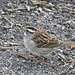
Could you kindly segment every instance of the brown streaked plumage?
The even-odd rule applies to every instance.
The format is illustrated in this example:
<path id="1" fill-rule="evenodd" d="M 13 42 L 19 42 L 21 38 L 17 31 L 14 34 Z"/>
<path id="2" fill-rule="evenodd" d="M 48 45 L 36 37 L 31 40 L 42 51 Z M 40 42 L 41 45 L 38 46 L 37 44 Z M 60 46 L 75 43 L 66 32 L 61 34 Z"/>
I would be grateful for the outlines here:
<path id="1" fill-rule="evenodd" d="M 24 42 L 26 46 L 28 46 L 27 48 L 29 49 L 29 51 L 31 51 L 33 54 L 40 55 L 40 56 L 43 56 L 49 54 L 53 50 L 53 48 L 56 48 L 56 47 L 61 47 L 61 46 L 68 46 L 68 45 L 71 45 L 72 46 L 72 45 L 75 45 L 75 42 L 66 42 L 66 41 L 61 41 L 61 40 L 54 39 L 51 35 L 46 32 L 45 32 L 41 30 L 33 27 L 27 27 L 28 30 L 26 30 L 27 31 L 26 34 L 28 34 L 28 33 L 32 35 L 29 35 L 27 39 L 24 37 Z M 29 37 L 31 37 L 29 38 Z M 32 33 L 32 34 L 31 33 Z"/>

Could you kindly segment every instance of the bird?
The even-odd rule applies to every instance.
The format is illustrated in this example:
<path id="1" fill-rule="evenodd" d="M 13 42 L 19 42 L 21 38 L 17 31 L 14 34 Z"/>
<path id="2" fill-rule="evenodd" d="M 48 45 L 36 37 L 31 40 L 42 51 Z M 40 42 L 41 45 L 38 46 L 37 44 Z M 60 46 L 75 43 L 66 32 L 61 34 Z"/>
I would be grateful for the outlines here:
<path id="1" fill-rule="evenodd" d="M 46 56 L 50 54 L 50 52 L 54 50 L 54 48 L 65 46 L 74 46 L 75 44 L 75 42 L 62 41 L 58 39 L 51 36 L 50 34 L 39 29 L 31 26 L 27 26 L 26 28 L 25 26 L 24 37 L 24 44 L 27 50 L 28 51 L 35 55 L 40 56 Z"/>

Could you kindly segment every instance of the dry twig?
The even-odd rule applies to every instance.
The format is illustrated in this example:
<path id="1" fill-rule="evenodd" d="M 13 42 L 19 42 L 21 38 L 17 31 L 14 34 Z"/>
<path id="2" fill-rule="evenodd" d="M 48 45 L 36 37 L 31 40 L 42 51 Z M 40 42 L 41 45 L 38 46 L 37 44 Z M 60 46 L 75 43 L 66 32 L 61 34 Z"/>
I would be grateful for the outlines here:
<path id="1" fill-rule="evenodd" d="M 53 64 L 51 64 L 47 62 L 40 60 L 39 60 L 36 58 L 32 58 L 26 55 L 27 54 L 22 54 L 16 51 L 8 50 L 8 51 L 21 56 L 27 58 L 31 59 L 32 60 L 38 61 L 45 64 L 53 66 L 58 68 L 65 69 L 61 67 Z"/>

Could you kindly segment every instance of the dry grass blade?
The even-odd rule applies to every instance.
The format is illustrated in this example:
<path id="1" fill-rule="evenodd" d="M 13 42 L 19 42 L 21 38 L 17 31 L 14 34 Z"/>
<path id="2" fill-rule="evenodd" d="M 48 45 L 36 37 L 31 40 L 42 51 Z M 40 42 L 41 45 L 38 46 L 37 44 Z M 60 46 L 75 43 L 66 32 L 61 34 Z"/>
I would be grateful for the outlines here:
<path id="1" fill-rule="evenodd" d="M 75 17 L 75 15 L 72 15 L 72 17 Z"/>
<path id="2" fill-rule="evenodd" d="M 65 6 L 60 5 L 57 7 L 60 7 L 66 9 L 71 12 L 75 12 L 73 10 Z"/>
<path id="3" fill-rule="evenodd" d="M 21 46 L 22 44 L 21 43 L 17 43 L 9 42 L 4 42 L 4 45 L 8 45 L 17 46 Z"/>
<path id="4" fill-rule="evenodd" d="M 59 56 L 67 62 L 69 62 L 65 57 L 64 55 L 60 54 L 58 54 Z"/>
<path id="5" fill-rule="evenodd" d="M 13 23 L 6 17 L 2 17 L 7 21 L 13 26 L 15 24 Z"/>
<path id="6" fill-rule="evenodd" d="M 26 10 L 28 8 L 21 8 L 11 9 L 5 8 L 8 12 L 12 12 L 18 10 Z M 36 7 L 30 7 L 30 9 L 34 9 Z"/>
<path id="7" fill-rule="evenodd" d="M 39 11 L 42 13 L 43 13 L 48 16 L 49 16 L 49 14 L 42 10 L 43 9 L 39 7 Z"/>
<path id="8" fill-rule="evenodd" d="M 21 56 L 27 58 L 31 59 L 32 60 L 38 61 L 45 64 L 53 66 L 59 68 L 64 69 L 66 69 L 59 66 L 52 64 L 49 63 L 41 60 L 39 60 L 36 58 L 32 58 L 26 55 L 27 54 L 22 54 L 16 51 L 8 50 L 8 51 Z"/>
<path id="9" fill-rule="evenodd" d="M 0 49 L 17 49 L 14 47 L 0 47 Z"/>

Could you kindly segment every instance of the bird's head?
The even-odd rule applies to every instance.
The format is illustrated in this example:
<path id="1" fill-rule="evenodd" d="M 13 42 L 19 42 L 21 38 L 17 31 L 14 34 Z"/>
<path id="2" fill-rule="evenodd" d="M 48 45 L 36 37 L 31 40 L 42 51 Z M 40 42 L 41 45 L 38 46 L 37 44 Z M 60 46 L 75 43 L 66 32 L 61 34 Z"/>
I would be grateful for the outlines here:
<path id="1" fill-rule="evenodd" d="M 25 31 L 26 31 L 33 34 L 34 33 L 38 30 L 34 27 L 25 27 Z"/>

